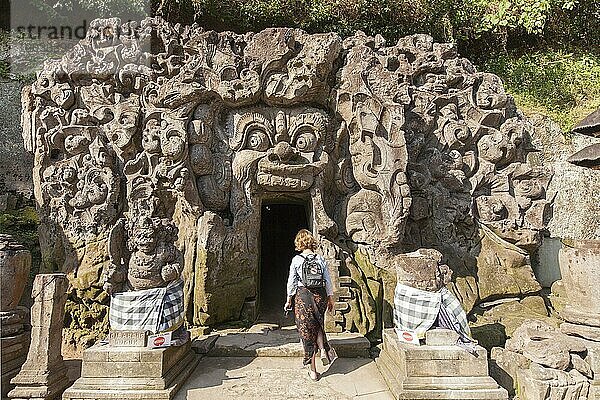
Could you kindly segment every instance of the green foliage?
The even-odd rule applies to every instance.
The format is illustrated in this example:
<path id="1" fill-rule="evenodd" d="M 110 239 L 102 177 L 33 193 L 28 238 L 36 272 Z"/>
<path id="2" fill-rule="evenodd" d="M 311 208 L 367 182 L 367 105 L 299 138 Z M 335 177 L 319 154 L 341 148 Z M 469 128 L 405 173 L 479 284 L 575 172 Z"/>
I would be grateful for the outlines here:
<path id="1" fill-rule="evenodd" d="M 600 11 L 595 0 L 463 0 L 470 12 L 470 18 L 461 21 L 472 28 L 476 37 L 484 33 L 490 33 L 504 44 L 512 41 L 515 46 L 531 44 L 538 42 L 570 44 L 577 43 L 584 46 L 598 46 L 598 39 Z"/>
<path id="2" fill-rule="evenodd" d="M 381 34 L 391 43 L 403 36 L 415 33 L 428 33 L 438 41 L 455 42 L 463 56 L 501 76 L 520 106 L 528 110 L 537 110 L 549 113 L 566 129 L 581 117 L 598 106 L 598 58 L 600 54 L 600 8 L 595 0 L 252 0 L 151 0 L 153 12 L 173 22 L 189 23 L 196 22 L 207 29 L 230 30 L 240 33 L 278 26 L 296 27 L 311 32 L 336 32 L 344 38 L 359 29 L 370 35 Z M 81 10 L 99 15 L 133 12 L 144 13 L 145 0 L 77 0 L 76 2 L 33 0 L 40 5 L 40 12 L 64 14 L 71 11 L 74 3 Z M 6 36 L 0 36 L 0 78 L 10 77 L 6 48 Z"/>
<path id="3" fill-rule="evenodd" d="M 252 1 L 236 0 L 154 0 L 153 10 L 174 22 L 197 22 L 208 29 L 231 30 L 238 32 L 258 31 L 267 27 L 280 26 L 298 27 L 310 32 L 334 31 L 345 37 L 360 29 L 370 35 L 379 33 L 392 42 L 405 35 L 415 33 L 429 33 L 438 41 L 455 41 L 465 54 L 475 53 L 476 58 L 492 51 L 543 45 L 547 43 L 577 44 L 581 46 L 596 47 L 600 44 L 600 11 L 595 0 L 256 0 Z"/>
<path id="4" fill-rule="evenodd" d="M 82 18 L 105 18 L 119 16 L 140 19 L 149 14 L 150 10 L 147 0 L 71 0 L 67 1 L 63 0 L 29 0 L 28 8 L 35 10 L 41 15 L 45 16 L 53 23 L 70 23 L 74 20 L 79 23 Z"/>
<path id="5" fill-rule="evenodd" d="M 10 234 L 15 236 L 17 240 L 29 242 L 33 242 L 37 241 L 37 226 L 39 223 L 39 219 L 37 213 L 33 207 L 25 207 L 17 210 L 0 213 L 0 233 Z"/>
<path id="6" fill-rule="evenodd" d="M 587 52 L 568 53 L 563 51 L 547 50 L 528 53 L 521 56 L 502 56 L 488 60 L 480 69 L 496 73 L 503 79 L 507 91 L 514 97 L 518 107 L 526 113 L 541 113 L 549 116 L 560 124 L 563 131 L 570 131 L 574 124 L 596 109 L 600 107 L 600 55 Z"/>
<path id="7" fill-rule="evenodd" d="M 550 12 L 557 7 L 562 7 L 562 1 L 550 0 L 501 0 L 499 1 L 483 1 L 484 5 L 484 12 L 479 29 L 482 31 L 488 31 L 505 32 L 507 28 L 510 29 L 523 28 L 527 33 L 534 34 L 538 34 L 542 33 Z"/>

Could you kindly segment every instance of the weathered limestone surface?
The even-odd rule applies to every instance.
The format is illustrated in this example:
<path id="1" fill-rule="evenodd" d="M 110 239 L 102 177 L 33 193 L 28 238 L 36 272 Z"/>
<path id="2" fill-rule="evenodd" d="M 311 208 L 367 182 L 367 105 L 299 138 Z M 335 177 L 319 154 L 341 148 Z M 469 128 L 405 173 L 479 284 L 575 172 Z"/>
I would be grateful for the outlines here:
<path id="1" fill-rule="evenodd" d="M 31 343 L 26 360 L 20 371 L 10 382 L 17 386 L 7 394 L 12 399 L 56 399 L 69 384 L 61 352 L 62 330 L 68 283 L 67 277 L 61 273 L 55 274 L 40 274 L 35 277 L 32 291 L 33 305 L 31 309 Z"/>
<path id="2" fill-rule="evenodd" d="M 532 362 L 526 357 L 521 354 L 504 349 L 500 347 L 495 347 L 491 349 L 490 360 L 490 374 L 503 388 L 507 389 L 509 396 L 514 396 L 517 386 L 517 372 L 522 369 L 528 369 Z"/>
<path id="3" fill-rule="evenodd" d="M 0 311 L 5 312 L 13 310 L 18 306 L 24 290 L 29 274 L 31 267 L 31 254 L 26 248 L 15 241 L 10 235 L 0 234 L 0 295 Z"/>
<path id="4" fill-rule="evenodd" d="M 418 346 L 410 344 L 403 344 L 399 342 L 393 329 L 385 329 L 383 335 L 383 345 L 376 362 L 395 399 L 507 399 L 508 395 L 506 390 L 500 387 L 488 374 L 487 351 L 478 346 L 476 357 L 458 346 L 447 343 L 452 339 L 444 336 L 453 336 L 433 331 L 428 332 L 429 336 L 424 346 Z"/>
<path id="5" fill-rule="evenodd" d="M 503 386 L 508 388 L 511 393 L 517 392 L 525 399 L 547 399 L 568 400 L 595 399 L 597 394 L 597 385 L 598 358 L 600 343 L 591 341 L 575 336 L 568 335 L 556 328 L 541 321 L 529 320 L 522 324 L 513 334 L 506 344 L 506 349 L 496 348 L 492 349 L 492 374 Z"/>
<path id="6" fill-rule="evenodd" d="M 11 388 L 10 381 L 19 371 L 26 358 L 30 340 L 29 325 L 28 321 L 29 311 L 19 305 L 29 274 L 31 266 L 31 257 L 30 252 L 18 243 L 10 235 L 0 235 L 0 357 L 2 361 L 1 394 L 4 399 Z"/>
<path id="7" fill-rule="evenodd" d="M 545 240 L 539 251 L 539 255 L 533 259 L 534 269 L 537 278 L 544 287 L 549 287 L 561 277 L 558 254 L 562 245 L 561 240 L 600 240 L 600 203 L 597 199 L 597 195 L 600 191 L 600 173 L 595 170 L 571 164 L 568 160 L 571 155 L 588 146 L 600 143 L 600 139 L 576 133 L 565 133 L 561 131 L 558 125 L 545 116 L 535 115 L 530 119 L 535 128 L 532 133 L 533 143 L 540 151 L 529 155 L 530 164 L 536 166 L 544 166 L 553 170 L 553 177 L 548 187 L 546 197 L 553 200 L 553 207 L 554 211 L 548 221 L 548 230 L 549 240 Z"/>
<path id="8" fill-rule="evenodd" d="M 568 372 L 543 367 L 538 364 L 532 363 L 529 369 L 519 371 L 517 375 L 519 382 L 519 392 L 522 393 L 523 398 L 534 400 L 556 399 L 574 400 L 584 398 L 588 398 L 589 387 L 590 387 L 588 380 L 576 370 L 572 370 Z"/>
<path id="9" fill-rule="evenodd" d="M 495 348 L 492 352 L 494 376 L 527 399 L 549 399 L 566 400 L 595 399 L 599 396 L 598 367 L 600 340 L 600 318 L 598 304 L 600 297 L 597 282 L 597 270 L 600 265 L 600 242 L 596 240 L 569 240 L 564 243 L 558 254 L 562 279 L 552 285 L 551 303 L 562 319 L 559 329 L 549 318 L 527 320 L 511 333 L 504 349 Z"/>
<path id="10" fill-rule="evenodd" d="M 398 257 L 398 262 L 396 270 L 397 282 L 401 284 L 422 290 L 434 292 L 447 285 L 451 280 L 452 270 L 446 265 L 442 263 L 443 255 L 438 251 L 434 249 L 420 249 L 410 253 L 403 254 Z"/>
<path id="11" fill-rule="evenodd" d="M 352 330 L 365 334 L 380 331 L 389 305 L 389 274 L 399 265 L 397 255 L 427 247 L 441 252 L 454 277 L 448 284 L 468 311 L 482 299 L 529 293 L 538 289 L 526 253 L 538 248 L 548 206 L 546 191 L 550 176 L 548 169 L 527 165 L 533 127 L 516 108 L 496 75 L 479 72 L 449 44 L 436 43 L 427 35 L 408 36 L 389 46 L 380 36 L 370 37 L 360 32 L 344 40 L 332 33 L 310 34 L 297 29 L 277 28 L 241 35 L 170 24 L 158 18 L 124 24 L 117 18 L 92 21 L 87 36 L 61 59 L 48 61 L 34 84 L 23 92 L 23 136 L 26 148 L 35 154 L 34 187 L 44 229 L 41 242 L 45 258 L 65 268 L 76 294 L 100 290 L 103 270 L 110 286 L 160 286 L 180 270 L 185 281 L 186 315 L 192 325 L 207 325 L 254 315 L 259 281 L 258 247 L 261 203 L 271 201 L 306 203 L 337 288 L 335 314 L 328 328 L 334 331 Z M 144 245 L 145 233 L 160 225 L 172 234 Z M 128 246 L 112 246 L 123 238 Z M 106 311 L 99 306 L 96 318 Z"/>
<path id="12" fill-rule="evenodd" d="M 559 259 L 561 274 L 561 281 L 565 288 L 567 302 L 566 306 L 561 312 L 561 316 L 569 322 L 600 327 L 600 287 L 597 282 L 600 271 L 600 240 L 577 240 L 565 245 L 559 252 Z"/>
<path id="13" fill-rule="evenodd" d="M 556 123 L 541 115 L 537 115 L 530 118 L 535 128 L 532 133 L 533 143 L 541 152 L 530 154 L 530 163 L 538 166 L 542 165 L 553 170 L 553 178 L 548 187 L 547 198 L 554 198 L 553 209 L 561 212 L 554 212 L 548 223 L 548 230 L 551 237 L 558 238 L 583 239 L 600 239 L 600 202 L 597 198 L 597 194 L 600 190 L 600 172 L 571 164 L 566 160 L 574 153 L 592 144 L 600 143 L 600 138 L 595 138 L 579 134 L 567 134 L 562 132 Z"/>
<path id="14" fill-rule="evenodd" d="M 555 328 L 540 321 L 532 320 L 528 320 L 519 327 L 513 334 L 506 344 L 506 350 L 512 351 L 522 354 L 535 363 L 551 368 L 562 370 L 566 370 L 571 364 L 571 360 L 570 353 L 583 353 L 587 350 L 585 341 L 561 333 Z"/>
<path id="15" fill-rule="evenodd" d="M 576 324 L 565 322 L 560 325 L 560 330 L 564 333 L 569 335 L 581 337 L 590 340 L 600 342 L 600 327 L 591 326 L 587 325 Z"/>

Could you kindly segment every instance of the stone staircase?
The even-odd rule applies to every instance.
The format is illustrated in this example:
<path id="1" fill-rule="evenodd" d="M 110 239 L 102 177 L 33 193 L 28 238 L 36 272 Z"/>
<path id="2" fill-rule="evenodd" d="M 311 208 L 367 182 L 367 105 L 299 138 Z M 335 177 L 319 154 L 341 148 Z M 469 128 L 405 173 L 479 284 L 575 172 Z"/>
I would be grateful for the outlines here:
<path id="1" fill-rule="evenodd" d="M 303 349 L 295 327 L 287 327 L 279 328 L 266 324 L 258 324 L 245 331 L 235 330 L 229 330 L 201 336 L 195 339 L 192 344 L 192 348 L 198 353 L 211 357 L 303 357 Z M 370 358 L 370 343 L 363 335 L 352 333 L 327 333 L 329 344 L 335 348 L 339 357 L 344 358 Z"/>

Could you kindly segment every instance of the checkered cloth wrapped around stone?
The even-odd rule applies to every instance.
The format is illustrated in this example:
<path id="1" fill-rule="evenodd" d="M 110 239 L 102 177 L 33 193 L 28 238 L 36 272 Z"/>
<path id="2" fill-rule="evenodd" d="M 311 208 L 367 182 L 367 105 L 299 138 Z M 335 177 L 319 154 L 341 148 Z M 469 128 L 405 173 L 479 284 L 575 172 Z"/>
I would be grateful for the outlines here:
<path id="1" fill-rule="evenodd" d="M 136 291 L 132 291 L 114 294 L 111 298 L 109 313 L 109 318 L 111 329 L 116 330 L 134 330 L 149 331 L 153 333 L 157 333 L 175 329 L 180 326 L 183 321 L 184 311 L 184 302 L 183 281 L 179 279 L 170 283 L 166 287 Z"/>
<path id="2" fill-rule="evenodd" d="M 470 338 L 470 330 L 466 315 L 458 299 L 445 287 L 436 292 L 429 292 L 417 289 L 401 284 L 397 284 L 395 291 L 394 302 L 394 320 L 395 328 L 408 331 L 414 331 L 419 338 L 423 338 L 426 331 L 430 329 L 436 320 L 442 307 L 444 308 L 444 315 L 450 317 L 452 326 L 462 337 Z"/>

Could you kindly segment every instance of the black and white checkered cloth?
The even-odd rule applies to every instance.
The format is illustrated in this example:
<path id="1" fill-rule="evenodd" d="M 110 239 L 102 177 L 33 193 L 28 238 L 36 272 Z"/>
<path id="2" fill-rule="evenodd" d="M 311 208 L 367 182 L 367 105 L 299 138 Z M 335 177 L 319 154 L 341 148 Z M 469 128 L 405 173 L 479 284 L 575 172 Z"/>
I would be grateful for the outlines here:
<path id="1" fill-rule="evenodd" d="M 394 323 L 396 329 L 415 332 L 419 338 L 423 338 L 426 331 L 430 329 L 435 322 L 442 307 L 446 310 L 445 315 L 452 319 L 452 324 L 462 337 L 470 337 L 470 330 L 467 319 L 466 314 L 457 298 L 445 287 L 436 292 L 429 292 L 417 289 L 401 284 L 396 285 L 394 300 Z"/>
<path id="2" fill-rule="evenodd" d="M 184 313 L 184 302 L 183 281 L 179 279 L 162 288 L 151 289 L 118 293 L 111 296 L 109 318 L 111 329 L 116 330 L 133 330 L 148 331 L 156 333 L 172 330 L 180 326 L 183 321 Z"/>

